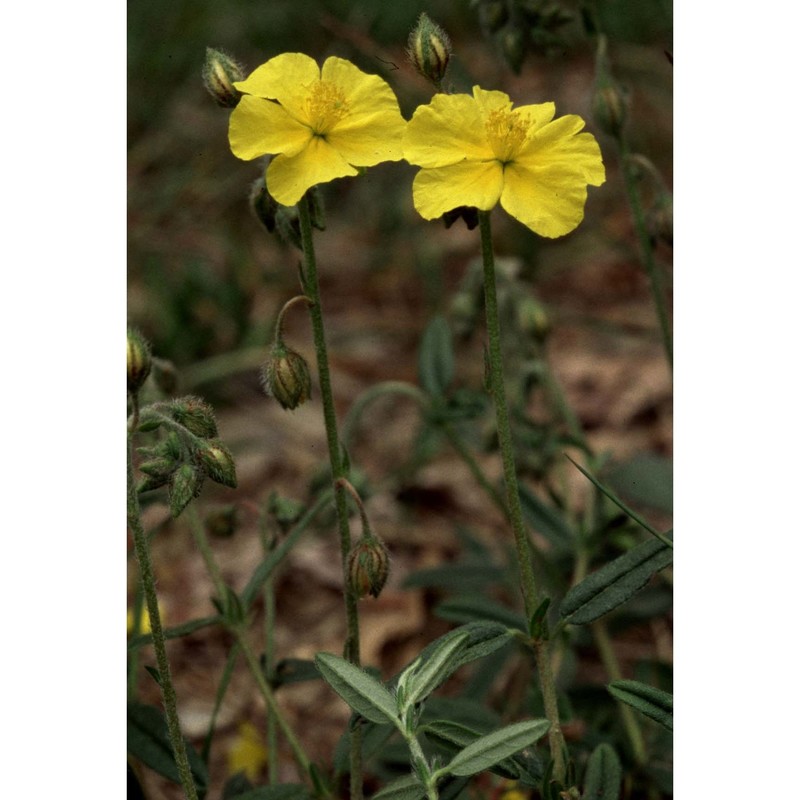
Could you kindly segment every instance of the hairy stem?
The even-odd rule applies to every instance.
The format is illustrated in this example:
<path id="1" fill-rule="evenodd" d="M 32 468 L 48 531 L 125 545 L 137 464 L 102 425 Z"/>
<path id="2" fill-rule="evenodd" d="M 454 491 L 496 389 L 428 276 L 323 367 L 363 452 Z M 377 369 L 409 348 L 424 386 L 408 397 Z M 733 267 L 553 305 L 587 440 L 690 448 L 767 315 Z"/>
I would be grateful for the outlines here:
<path id="1" fill-rule="evenodd" d="M 147 540 L 142 524 L 133 466 L 132 438 L 129 434 L 127 452 L 127 512 L 128 524 L 133 536 L 136 555 L 139 567 L 141 581 L 150 620 L 152 639 L 154 647 L 159 675 L 159 684 L 161 689 L 169 737 L 186 800 L 197 800 L 198 796 L 190 768 L 185 743 L 182 736 L 177 711 L 177 701 L 166 651 L 165 639 L 158 606 L 154 573 Z"/>
<path id="2" fill-rule="evenodd" d="M 357 598 L 350 588 L 347 578 L 347 566 L 351 543 L 345 487 L 337 483 L 339 478 L 346 478 L 339 439 L 327 352 L 324 326 L 308 198 L 304 195 L 298 206 L 304 258 L 304 290 L 312 302 L 309 308 L 312 325 L 324 419 L 335 498 L 336 510 L 339 530 L 347 630 L 344 657 L 355 665 L 360 665 L 360 652 Z M 351 733 L 350 771 L 350 784 L 351 800 L 363 800 L 362 755 L 362 734 L 360 726 L 356 726 Z"/>
<path id="3" fill-rule="evenodd" d="M 490 376 L 490 383 L 495 409 L 499 445 L 502 457 L 508 511 L 516 546 L 520 569 L 521 585 L 527 620 L 529 620 L 540 603 L 533 570 L 530 545 L 522 514 L 502 367 L 499 314 L 497 301 L 495 269 L 489 212 L 479 210 L 479 215 L 484 272 L 484 286 L 488 343 L 488 361 Z M 565 776 L 564 745 L 556 699 L 556 691 L 550 664 L 548 642 L 540 641 L 535 646 L 538 673 L 547 717 L 551 724 L 548 736 L 551 754 L 554 763 L 553 774 L 557 780 L 563 781 Z"/>

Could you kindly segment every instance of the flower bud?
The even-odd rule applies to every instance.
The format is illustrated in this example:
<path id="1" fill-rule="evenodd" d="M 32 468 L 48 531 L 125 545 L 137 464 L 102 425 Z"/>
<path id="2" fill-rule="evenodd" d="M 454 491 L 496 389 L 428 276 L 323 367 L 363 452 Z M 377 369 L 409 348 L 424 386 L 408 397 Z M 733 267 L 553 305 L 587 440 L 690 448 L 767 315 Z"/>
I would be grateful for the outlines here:
<path id="1" fill-rule="evenodd" d="M 234 503 L 218 508 L 206 515 L 204 522 L 207 533 L 211 536 L 217 538 L 228 538 L 232 537 L 240 525 L 240 521 L 237 507 Z"/>
<path id="2" fill-rule="evenodd" d="M 522 333 L 538 341 L 544 341 L 550 330 L 550 321 L 544 306 L 531 296 L 523 295 L 517 303 L 517 323 Z"/>
<path id="3" fill-rule="evenodd" d="M 169 487 L 169 506 L 172 517 L 177 518 L 191 500 L 198 496 L 202 488 L 204 476 L 201 470 L 189 464 L 183 464 L 173 473 Z"/>
<path id="4" fill-rule="evenodd" d="M 407 52 L 408 58 L 419 73 L 439 88 L 444 77 L 452 52 L 452 48 L 449 37 L 441 27 L 432 21 L 424 11 L 420 16 L 416 26 L 409 36 Z"/>
<path id="5" fill-rule="evenodd" d="M 170 404 L 170 412 L 173 419 L 195 435 L 204 438 L 211 438 L 217 436 L 217 428 L 213 410 L 209 404 L 197 397 L 187 396 L 174 401 Z"/>
<path id="6" fill-rule="evenodd" d="M 237 105 L 242 95 L 233 85 L 235 82 L 244 80 L 245 76 L 242 67 L 234 60 L 222 51 L 207 47 L 202 76 L 204 84 L 212 97 L 220 107 L 233 108 Z"/>
<path id="7" fill-rule="evenodd" d="M 596 87 L 592 103 L 593 116 L 599 128 L 605 133 L 616 138 L 620 136 L 627 119 L 628 103 L 626 95 L 614 81 L 605 81 Z"/>
<path id="8" fill-rule="evenodd" d="M 136 394 L 142 387 L 150 372 L 152 364 L 152 358 L 149 343 L 143 338 L 139 332 L 129 328 L 127 332 L 127 389 L 130 394 Z"/>
<path id="9" fill-rule="evenodd" d="M 269 359 L 262 370 L 262 380 L 264 388 L 267 394 L 275 398 L 283 408 L 293 410 L 310 398 L 311 394 L 311 381 L 307 363 L 300 354 L 287 347 L 279 340 L 274 345 Z"/>
<path id="10" fill-rule="evenodd" d="M 350 552 L 348 560 L 348 575 L 351 589 L 360 599 L 370 594 L 376 599 L 385 585 L 389 572 L 389 554 L 383 543 L 371 534 L 362 538 Z"/>
<path id="11" fill-rule="evenodd" d="M 265 181 L 265 177 L 263 175 L 252 184 L 249 197 L 250 207 L 254 215 L 264 226 L 269 233 L 274 233 L 276 226 L 276 215 L 280 206 L 268 192 Z"/>
<path id="12" fill-rule="evenodd" d="M 668 193 L 664 192 L 660 196 L 655 205 L 648 211 L 646 219 L 646 224 L 651 241 L 653 245 L 660 241 L 672 248 L 673 244 L 673 219 L 672 198 Z"/>
<path id="13" fill-rule="evenodd" d="M 202 442 L 196 453 L 197 459 L 201 468 L 211 480 L 231 488 L 236 488 L 237 482 L 233 457 L 229 450 L 221 441 L 215 439 Z"/>

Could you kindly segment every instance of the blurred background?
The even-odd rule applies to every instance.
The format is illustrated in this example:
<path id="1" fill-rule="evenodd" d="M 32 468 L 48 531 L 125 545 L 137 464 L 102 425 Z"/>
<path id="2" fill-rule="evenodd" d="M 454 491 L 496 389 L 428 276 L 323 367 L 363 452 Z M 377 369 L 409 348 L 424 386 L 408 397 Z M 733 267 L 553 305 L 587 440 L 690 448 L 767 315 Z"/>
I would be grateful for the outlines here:
<path id="1" fill-rule="evenodd" d="M 545 356 L 596 453 L 608 454 L 605 479 L 663 530 L 671 525 L 672 390 L 656 316 L 622 184 L 617 146 L 592 120 L 596 45 L 587 32 L 587 18 L 608 37 L 610 64 L 630 103 L 629 147 L 648 158 L 669 188 L 672 168 L 672 6 L 668 0 L 543 2 L 268 0 L 263 2 L 175 0 L 167 4 L 142 0 L 128 5 L 128 320 L 150 340 L 156 355 L 175 364 L 177 394 L 196 393 L 215 405 L 221 436 L 236 456 L 239 488 L 206 487 L 199 501 L 204 510 L 236 504 L 237 533 L 214 541 L 226 581 L 241 588 L 262 556 L 255 531 L 259 509 L 273 493 L 305 503 L 327 459 L 316 380 L 312 402 L 286 413 L 261 392 L 259 373 L 280 307 L 298 291 L 299 250 L 267 233 L 249 209 L 248 194 L 262 167 L 233 157 L 227 143 L 228 111 L 217 107 L 203 88 L 201 73 L 207 45 L 227 51 L 249 71 L 280 52 L 301 51 L 322 62 L 330 54 L 344 57 L 391 84 L 407 119 L 433 92 L 409 64 L 403 50 L 419 13 L 425 11 L 449 33 L 455 50 L 446 81 L 457 92 L 475 86 L 506 91 L 516 104 L 556 101 L 557 114 L 580 114 L 601 144 L 608 182 L 589 191 L 585 221 L 575 232 L 559 240 L 542 240 L 498 209 L 493 215 L 495 251 L 510 315 L 520 297 L 531 297 L 548 320 L 536 347 L 537 359 Z M 336 402 L 341 421 L 368 387 L 386 379 L 418 383 L 421 340 L 432 319 L 443 316 L 453 334 L 455 372 L 451 393 L 479 397 L 483 381 L 483 327 L 454 298 L 469 296 L 480 246 L 477 230 L 423 221 L 413 209 L 410 187 L 416 168 L 396 162 L 324 186 L 328 228 L 315 236 Z M 363 601 L 363 660 L 390 674 L 448 626 L 432 609 L 451 590 L 411 579 L 414 573 L 461 559 L 469 536 L 493 552 L 506 535 L 501 516 L 480 494 L 462 460 L 439 438 L 427 434 L 415 404 L 402 398 L 379 401 L 364 414 L 349 443 L 351 459 L 362 476 L 369 515 L 394 554 L 391 580 L 379 600 Z M 323 524 L 291 557 L 277 580 L 278 656 L 310 659 L 317 650 L 340 651 L 344 626 L 335 536 Z M 209 614 L 211 588 L 182 520 L 171 521 L 164 498 L 156 492 L 145 501 L 146 528 L 155 532 L 154 555 L 168 626 Z M 204 736 L 229 642 L 223 631 L 204 631 L 171 644 L 182 721 L 190 738 Z M 284 701 L 314 759 L 329 760 L 348 713 L 319 682 L 286 687 Z M 667 595 L 650 595 L 651 610 L 619 624 L 617 644 L 629 678 L 643 664 L 671 665 L 671 620 Z M 531 491 L 540 493 L 564 443 L 556 438 L 539 447 L 552 426 L 530 381 L 519 389 L 531 447 L 521 444 L 521 469 Z M 212 785 L 218 797 L 242 723 L 264 718 L 250 679 L 237 672 L 219 718 L 220 743 L 212 751 Z M 490 417 L 477 411 L 468 435 L 488 476 L 500 479 L 499 458 L 491 446 Z M 314 365 L 310 326 L 298 309 L 287 318 L 286 341 Z M 588 493 L 585 478 L 562 465 L 556 472 L 574 513 Z M 590 656 L 563 681 L 585 688 L 603 680 Z M 670 282 L 672 247 L 661 238 L 654 244 L 658 267 Z M 150 773 L 143 779 L 154 797 L 176 797 L 175 788 Z M 512 344 L 507 369 L 524 368 L 530 357 Z M 141 679 L 141 697 L 158 704 L 158 689 L 150 678 Z M 607 558 L 622 551 L 631 532 L 616 532 Z M 656 204 L 652 182 L 640 181 L 644 206 Z M 489 586 L 510 607 L 519 601 L 509 590 Z M 131 566 L 128 597 L 135 592 L 136 570 Z"/>

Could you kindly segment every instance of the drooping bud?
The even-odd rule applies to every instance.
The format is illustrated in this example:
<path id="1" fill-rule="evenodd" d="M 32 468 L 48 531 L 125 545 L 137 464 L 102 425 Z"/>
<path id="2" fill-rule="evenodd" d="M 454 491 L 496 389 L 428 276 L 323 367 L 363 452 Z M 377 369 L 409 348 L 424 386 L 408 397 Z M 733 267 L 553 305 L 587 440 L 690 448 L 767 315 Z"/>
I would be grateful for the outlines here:
<path id="1" fill-rule="evenodd" d="M 673 247 L 673 219 L 672 196 L 667 192 L 662 192 L 654 205 L 647 213 L 646 224 L 652 243 L 660 241 L 669 246 Z"/>
<path id="2" fill-rule="evenodd" d="M 278 340 L 274 344 L 269 358 L 262 370 L 262 383 L 267 394 L 275 398 L 284 409 L 293 410 L 310 398 L 311 394 L 311 379 L 307 363 L 300 354 L 286 346 L 282 341 Z"/>
<path id="3" fill-rule="evenodd" d="M 225 108 L 234 108 L 238 103 L 242 95 L 233 85 L 235 82 L 244 80 L 245 76 L 243 68 L 232 58 L 222 51 L 207 47 L 205 61 L 202 74 L 204 84 L 209 93 L 218 105 Z"/>
<path id="4" fill-rule="evenodd" d="M 138 331 L 128 328 L 127 333 L 127 391 L 131 394 L 136 394 L 142 387 L 150 372 L 152 364 L 152 357 L 149 343 L 144 339 Z"/>
<path id="5" fill-rule="evenodd" d="M 608 80 L 597 84 L 594 93 L 592 103 L 593 116 L 598 126 L 603 132 L 616 138 L 620 136 L 626 123 L 628 112 L 628 100 L 622 89 L 614 81 Z"/>
<path id="6" fill-rule="evenodd" d="M 276 215 L 280 207 L 276 200 L 270 195 L 267 189 L 264 174 L 252 184 L 249 197 L 250 207 L 254 215 L 264 226 L 269 233 L 274 233 L 276 226 Z"/>
<path id="7" fill-rule="evenodd" d="M 212 407 L 200 398 L 192 396 L 188 396 L 173 401 L 170 406 L 170 412 L 173 419 L 195 435 L 204 438 L 211 438 L 217 436 L 217 428 Z"/>
<path id="8" fill-rule="evenodd" d="M 281 530 L 286 531 L 298 520 L 305 509 L 305 505 L 301 502 L 288 497 L 284 497 L 273 491 L 268 498 L 267 510 L 274 518 Z"/>
<path id="9" fill-rule="evenodd" d="M 198 462 L 205 473 L 211 480 L 231 488 L 236 488 L 237 482 L 233 457 L 228 448 L 217 439 L 202 442 L 196 453 Z"/>
<path id="10" fill-rule="evenodd" d="M 363 537 L 352 549 L 348 558 L 348 577 L 351 588 L 358 598 L 362 598 L 369 594 L 377 598 L 386 583 L 389 572 L 389 554 L 384 544 L 372 534 Z"/>
<path id="11" fill-rule="evenodd" d="M 452 52 L 452 48 L 449 37 L 441 27 L 430 19 L 428 15 L 423 12 L 409 37 L 407 51 L 408 58 L 419 73 L 440 89 Z"/>

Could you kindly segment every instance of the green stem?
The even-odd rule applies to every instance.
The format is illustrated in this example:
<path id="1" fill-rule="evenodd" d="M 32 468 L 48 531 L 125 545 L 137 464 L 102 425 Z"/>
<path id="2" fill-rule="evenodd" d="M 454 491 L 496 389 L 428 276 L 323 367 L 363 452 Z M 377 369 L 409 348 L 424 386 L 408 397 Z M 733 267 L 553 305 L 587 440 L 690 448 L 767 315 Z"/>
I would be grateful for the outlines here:
<path id="1" fill-rule="evenodd" d="M 611 681 L 621 680 L 623 677 L 605 622 L 598 620 L 590 625 L 596 643 L 604 666 Z M 640 766 L 646 764 L 648 757 L 641 729 L 632 709 L 626 704 L 617 702 L 624 728 L 632 749 L 635 761 Z"/>
<path id="2" fill-rule="evenodd" d="M 491 387 L 495 408 L 499 444 L 502 458 L 509 516 L 514 535 L 520 569 L 521 586 L 526 612 L 526 619 L 530 620 L 539 603 L 539 599 L 533 570 L 529 538 L 524 525 L 518 487 L 512 439 L 503 378 L 499 317 L 497 301 L 495 269 L 489 212 L 479 210 L 479 215 L 484 272 L 484 284 L 488 345 L 488 356 Z M 552 725 L 548 735 L 551 755 L 554 764 L 553 776 L 562 783 L 565 777 L 564 741 L 561 729 L 556 699 L 556 691 L 549 659 L 549 648 L 547 642 L 539 641 L 535 646 L 539 678 L 547 717 Z"/>
<path id="3" fill-rule="evenodd" d="M 296 761 L 303 771 L 311 778 L 311 764 L 294 732 L 279 708 L 272 689 L 266 681 L 263 669 L 246 636 L 243 625 L 228 625 L 231 630 L 271 714 L 275 719 L 291 748 Z M 226 587 L 208 540 L 204 527 L 196 511 L 190 506 L 189 521 L 193 535 L 220 600 L 224 600 L 226 593 Z"/>
<path id="4" fill-rule="evenodd" d="M 158 605 L 154 573 L 146 537 L 142 524 L 133 466 L 132 438 L 129 434 L 127 452 L 127 511 L 128 523 L 133 535 L 135 552 L 139 564 L 140 576 L 150 619 L 151 631 L 156 658 L 168 732 L 182 786 L 187 800 L 197 800 L 198 796 L 192 775 L 177 713 L 177 700 L 172 681 L 161 620 Z"/>
<path id="5" fill-rule="evenodd" d="M 312 302 L 309 309 L 312 325 L 326 433 L 339 531 L 347 630 L 344 655 L 352 664 L 360 665 L 360 651 L 357 597 L 351 590 L 347 578 L 347 565 L 351 544 L 346 495 L 344 487 L 336 483 L 339 478 L 346 478 L 338 435 L 336 417 L 327 352 L 318 278 L 308 197 L 304 195 L 298 206 L 304 261 L 304 290 Z M 351 731 L 350 774 L 350 800 L 363 800 L 362 753 L 362 733 L 359 725 Z"/>
<path id="6" fill-rule="evenodd" d="M 664 346 L 670 368 L 673 366 L 673 350 L 672 337 L 661 275 L 655 261 L 653 250 L 646 224 L 645 217 L 637 184 L 637 179 L 631 162 L 629 149 L 623 134 L 618 139 L 623 180 L 641 252 L 642 259 L 656 308 Z"/>

